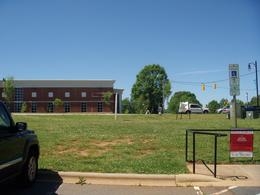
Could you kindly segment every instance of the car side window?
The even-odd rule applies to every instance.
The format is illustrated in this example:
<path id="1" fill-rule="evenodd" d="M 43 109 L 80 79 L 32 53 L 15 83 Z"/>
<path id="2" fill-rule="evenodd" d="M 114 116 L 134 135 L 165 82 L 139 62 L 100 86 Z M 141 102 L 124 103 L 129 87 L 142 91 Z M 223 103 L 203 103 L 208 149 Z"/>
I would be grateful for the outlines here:
<path id="1" fill-rule="evenodd" d="M 3 106 L 4 105 L 0 105 L 0 129 L 7 127 L 10 127 L 10 119 L 6 112 L 6 111 Z"/>

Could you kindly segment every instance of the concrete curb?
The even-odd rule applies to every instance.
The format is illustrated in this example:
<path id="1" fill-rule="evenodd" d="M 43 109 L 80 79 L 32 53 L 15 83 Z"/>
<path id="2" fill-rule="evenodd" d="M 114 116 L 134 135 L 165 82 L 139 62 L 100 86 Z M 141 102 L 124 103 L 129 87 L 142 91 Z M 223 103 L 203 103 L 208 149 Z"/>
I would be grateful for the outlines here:
<path id="1" fill-rule="evenodd" d="M 136 174 L 114 173 L 100 173 L 78 172 L 56 172 L 49 170 L 39 170 L 39 181 L 53 181 L 62 183 L 93 184 L 116 185 L 127 185 L 150 186 L 260 186 L 260 165 L 218 165 L 218 178 L 214 178 L 210 172 L 206 169 L 204 165 L 197 164 L 196 168 L 196 172 L 200 174 L 178 174 L 174 175 L 160 174 Z M 192 165 L 188 165 L 189 170 L 192 171 Z"/>
<path id="2" fill-rule="evenodd" d="M 92 184 L 115 185 L 127 185 L 150 186 L 194 186 L 199 183 L 204 186 L 211 186 L 217 182 L 221 182 L 222 180 L 209 176 L 194 174 L 181 174 L 177 175 L 155 174 L 134 174 L 112 173 L 93 173 L 71 172 L 59 172 L 55 173 L 46 171 L 39 171 L 39 181 L 54 181 L 59 180 L 65 183 L 82 184 L 80 185 L 88 184 Z"/>
<path id="3" fill-rule="evenodd" d="M 187 183 L 191 182 L 189 183 L 196 182 L 220 182 L 223 181 L 217 178 L 212 177 L 214 176 L 209 176 L 197 174 L 178 174 L 180 175 L 176 175 L 176 183 Z"/>

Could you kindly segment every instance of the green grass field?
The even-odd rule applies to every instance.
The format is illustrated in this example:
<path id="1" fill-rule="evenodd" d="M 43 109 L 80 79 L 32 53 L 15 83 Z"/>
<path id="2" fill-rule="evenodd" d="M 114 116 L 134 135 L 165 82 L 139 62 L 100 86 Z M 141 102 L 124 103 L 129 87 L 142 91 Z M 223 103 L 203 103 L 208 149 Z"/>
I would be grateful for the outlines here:
<path id="1" fill-rule="evenodd" d="M 232 127 L 232 123 L 222 114 L 214 114 L 202 115 L 200 114 L 192 115 L 190 120 L 186 114 L 180 119 L 176 120 L 176 115 L 166 114 L 161 116 L 157 115 L 118 115 L 117 120 L 115 120 L 113 115 L 68 115 L 14 115 L 15 121 L 27 121 L 29 129 L 34 129 L 39 138 L 41 147 L 41 154 L 39 162 L 39 168 L 60 171 L 83 171 L 90 172 L 149 173 L 172 174 L 183 173 L 187 172 L 185 157 L 185 130 L 190 128 L 217 129 L 228 129 Z M 213 138 L 203 135 L 198 137 L 197 150 L 197 158 L 206 160 L 208 162 L 213 161 Z M 229 163 L 229 137 L 219 138 L 218 162 L 222 163 Z M 238 119 L 238 127 L 251 127 L 256 129 L 260 129 L 260 119 L 248 120 L 250 119 Z M 255 155 L 253 163 L 260 163 L 260 132 L 256 132 L 254 139 Z M 190 152 L 188 157 L 191 158 Z"/>

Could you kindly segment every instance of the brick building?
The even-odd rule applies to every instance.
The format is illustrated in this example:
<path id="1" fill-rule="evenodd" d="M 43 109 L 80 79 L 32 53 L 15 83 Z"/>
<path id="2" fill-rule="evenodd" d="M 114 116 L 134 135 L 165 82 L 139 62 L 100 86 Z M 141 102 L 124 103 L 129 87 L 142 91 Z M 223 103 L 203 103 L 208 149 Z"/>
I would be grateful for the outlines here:
<path id="1" fill-rule="evenodd" d="M 50 112 L 115 112 L 115 103 L 117 99 L 117 112 L 120 113 L 121 111 L 121 104 L 123 89 L 114 89 L 115 80 L 14 80 L 14 84 L 15 90 L 13 100 L 10 106 L 11 111 L 15 112 L 19 112 L 26 107 L 26 112 L 35 112 L 39 113 Z M 0 98 L 3 102 L 5 95 L 3 92 L 3 82 L 5 81 L 0 81 Z M 104 94 L 111 94 L 110 100 L 105 102 L 104 98 Z M 61 99 L 62 105 L 57 106 L 56 101 Z"/>

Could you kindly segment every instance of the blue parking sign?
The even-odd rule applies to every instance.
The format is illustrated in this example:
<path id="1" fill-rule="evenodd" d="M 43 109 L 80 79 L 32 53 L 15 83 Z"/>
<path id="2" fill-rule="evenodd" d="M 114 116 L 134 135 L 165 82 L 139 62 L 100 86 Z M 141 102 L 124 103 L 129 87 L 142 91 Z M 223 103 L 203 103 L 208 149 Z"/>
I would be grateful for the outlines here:
<path id="1" fill-rule="evenodd" d="M 229 67 L 229 72 L 230 94 L 231 96 L 238 95 L 236 96 L 240 95 L 240 87 L 239 70 L 239 65 L 237 64 L 230 64 Z"/>
<path id="2" fill-rule="evenodd" d="M 237 71 L 233 71 L 235 70 L 231 71 L 231 77 L 234 78 L 234 77 L 237 78 Z"/>

